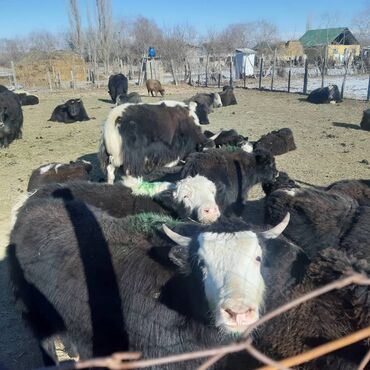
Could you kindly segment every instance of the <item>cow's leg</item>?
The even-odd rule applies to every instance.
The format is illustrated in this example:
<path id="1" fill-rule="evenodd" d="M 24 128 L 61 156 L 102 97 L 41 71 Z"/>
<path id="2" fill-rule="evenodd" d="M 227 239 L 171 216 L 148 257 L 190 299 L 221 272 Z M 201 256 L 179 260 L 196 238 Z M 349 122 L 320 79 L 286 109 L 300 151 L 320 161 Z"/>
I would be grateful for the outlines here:
<path id="1" fill-rule="evenodd" d="M 115 179 L 115 167 L 111 164 L 110 163 L 107 167 L 107 180 L 108 184 L 113 184 Z"/>

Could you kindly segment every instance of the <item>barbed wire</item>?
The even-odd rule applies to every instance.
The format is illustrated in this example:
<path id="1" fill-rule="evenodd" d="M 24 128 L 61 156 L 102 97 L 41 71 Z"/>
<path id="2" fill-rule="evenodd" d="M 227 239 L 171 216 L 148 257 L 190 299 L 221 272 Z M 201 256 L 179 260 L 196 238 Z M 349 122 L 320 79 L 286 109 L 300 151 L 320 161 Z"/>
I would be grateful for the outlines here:
<path id="1" fill-rule="evenodd" d="M 303 353 L 281 361 L 275 361 L 255 348 L 252 344 L 252 339 L 250 335 L 256 327 L 307 301 L 315 298 L 331 291 L 341 289 L 351 284 L 362 285 L 370 285 L 370 280 L 365 274 L 357 273 L 352 273 L 346 277 L 327 284 L 283 305 L 263 316 L 255 323 L 251 325 L 245 335 L 247 337 L 240 343 L 234 343 L 225 346 L 198 351 L 157 358 L 145 359 L 140 359 L 142 353 L 136 352 L 121 352 L 112 354 L 111 356 L 78 361 L 69 361 L 56 366 L 40 368 L 36 370 L 67 370 L 104 367 L 110 370 L 120 370 L 144 368 L 152 366 L 156 366 L 204 358 L 209 358 L 197 370 L 206 370 L 223 358 L 227 354 L 245 351 L 265 365 L 257 370 L 270 370 L 274 369 L 285 370 L 289 370 L 289 366 L 295 366 L 312 360 L 364 339 L 370 337 L 370 326 L 342 338 L 334 340 Z M 358 370 L 363 370 L 370 361 L 370 350 L 359 364 Z"/>

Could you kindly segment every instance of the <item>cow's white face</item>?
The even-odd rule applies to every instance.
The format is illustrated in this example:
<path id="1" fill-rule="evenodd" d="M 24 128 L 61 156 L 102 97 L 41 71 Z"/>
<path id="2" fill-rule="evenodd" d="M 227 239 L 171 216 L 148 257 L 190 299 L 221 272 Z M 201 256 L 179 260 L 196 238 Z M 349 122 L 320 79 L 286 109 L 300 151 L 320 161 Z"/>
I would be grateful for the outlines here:
<path id="1" fill-rule="evenodd" d="M 204 274 L 204 285 L 205 293 L 217 327 L 227 332 L 242 333 L 253 323 L 258 320 L 260 307 L 263 303 L 263 297 L 265 286 L 261 271 L 261 263 L 262 251 L 256 234 L 250 230 L 231 234 L 203 233 L 197 238 L 200 246 L 198 252 Z"/>
<path id="2" fill-rule="evenodd" d="M 214 96 L 213 106 L 216 108 L 218 107 L 222 107 L 222 103 L 221 98 L 219 94 L 220 93 L 215 93 Z"/>
<path id="3" fill-rule="evenodd" d="M 219 218 L 220 212 L 215 199 L 216 193 L 216 188 L 215 184 L 204 176 L 196 175 L 195 177 L 191 177 L 181 180 L 176 183 L 176 188 L 173 193 L 174 198 L 180 203 L 182 202 L 184 205 L 191 213 L 196 212 L 198 221 L 206 224 L 214 222 Z"/>

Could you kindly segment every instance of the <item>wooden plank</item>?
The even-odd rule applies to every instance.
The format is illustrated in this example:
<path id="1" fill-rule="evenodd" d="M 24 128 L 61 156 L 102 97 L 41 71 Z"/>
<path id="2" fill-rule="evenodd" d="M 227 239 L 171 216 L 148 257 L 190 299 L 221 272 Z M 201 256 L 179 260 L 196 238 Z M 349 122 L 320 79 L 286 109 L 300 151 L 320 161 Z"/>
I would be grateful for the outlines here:
<path id="1" fill-rule="evenodd" d="M 305 63 L 304 79 L 303 86 L 303 94 L 307 94 L 308 78 L 308 58 L 306 58 Z"/>
<path id="2" fill-rule="evenodd" d="M 369 101 L 370 99 L 370 73 L 369 76 L 368 86 L 367 97 L 367 101 Z"/>
<path id="3" fill-rule="evenodd" d="M 262 81 L 263 65 L 263 56 L 261 56 L 260 63 L 260 67 L 259 82 L 259 89 L 261 89 L 262 85 Z"/>
<path id="4" fill-rule="evenodd" d="M 271 91 L 273 91 L 274 78 L 275 74 L 276 60 L 276 49 L 275 47 L 274 54 L 273 65 L 272 69 L 271 84 Z"/>

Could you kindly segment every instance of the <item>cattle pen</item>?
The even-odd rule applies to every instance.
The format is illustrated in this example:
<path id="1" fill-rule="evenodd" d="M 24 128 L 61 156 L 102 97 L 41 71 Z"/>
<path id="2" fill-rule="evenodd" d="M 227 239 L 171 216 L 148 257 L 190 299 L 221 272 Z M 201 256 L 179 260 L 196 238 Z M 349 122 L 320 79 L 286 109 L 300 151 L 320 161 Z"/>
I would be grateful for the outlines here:
<path id="1" fill-rule="evenodd" d="M 217 109 L 211 115 L 209 129 L 213 130 L 234 128 L 253 141 L 269 131 L 287 127 L 291 128 L 295 136 L 297 150 L 276 158 L 279 171 L 286 171 L 296 179 L 315 185 L 326 185 L 343 178 L 368 178 L 370 173 L 369 158 L 370 137 L 367 132 L 358 129 L 363 110 L 368 107 L 368 103 L 358 100 L 344 100 L 342 104 L 316 106 L 303 101 L 300 95 L 277 92 L 272 94 L 262 90 L 235 88 L 238 105 Z M 101 122 L 105 119 L 113 106 L 104 87 L 91 89 L 75 88 L 72 94 L 70 89 L 56 89 L 51 92 L 39 92 L 40 105 L 24 107 L 24 135 L 22 140 L 15 141 L 10 147 L 0 152 L 0 177 L 7 180 L 0 183 L 1 203 L 0 225 L 1 229 L 0 242 L 1 257 L 3 258 L 9 230 L 11 206 L 26 192 L 28 178 L 32 170 L 46 163 L 57 161 L 68 162 L 77 158 L 87 159 L 93 162 L 93 172 L 97 181 L 102 175 L 99 169 L 96 156 L 99 140 Z M 27 328 L 23 325 L 11 299 L 11 292 L 6 280 L 6 263 L 0 260 L 0 286 L 3 293 L 0 298 L 1 313 L 0 328 L 2 334 L 0 341 L 1 363 L 12 369 L 40 368 L 40 355 L 38 347 Z M 97 119 L 86 122 L 63 125 L 47 121 L 54 107 L 72 96 L 82 97 L 88 113 Z M 184 84 L 179 86 L 165 85 L 167 98 L 173 100 L 183 100 L 197 93 L 201 89 Z M 144 87 L 130 84 L 128 90 L 138 92 L 145 101 L 156 101 L 161 98 L 148 97 Z M 253 191 L 251 201 L 261 200 L 261 190 L 258 186 Z M 219 91 L 217 87 L 211 87 L 205 91 Z M 120 368 L 129 368 L 130 364 L 125 362 Z M 368 337 L 368 332 L 359 334 Z M 216 351 L 207 355 L 220 354 Z M 284 366 L 295 366 L 290 363 Z"/>

